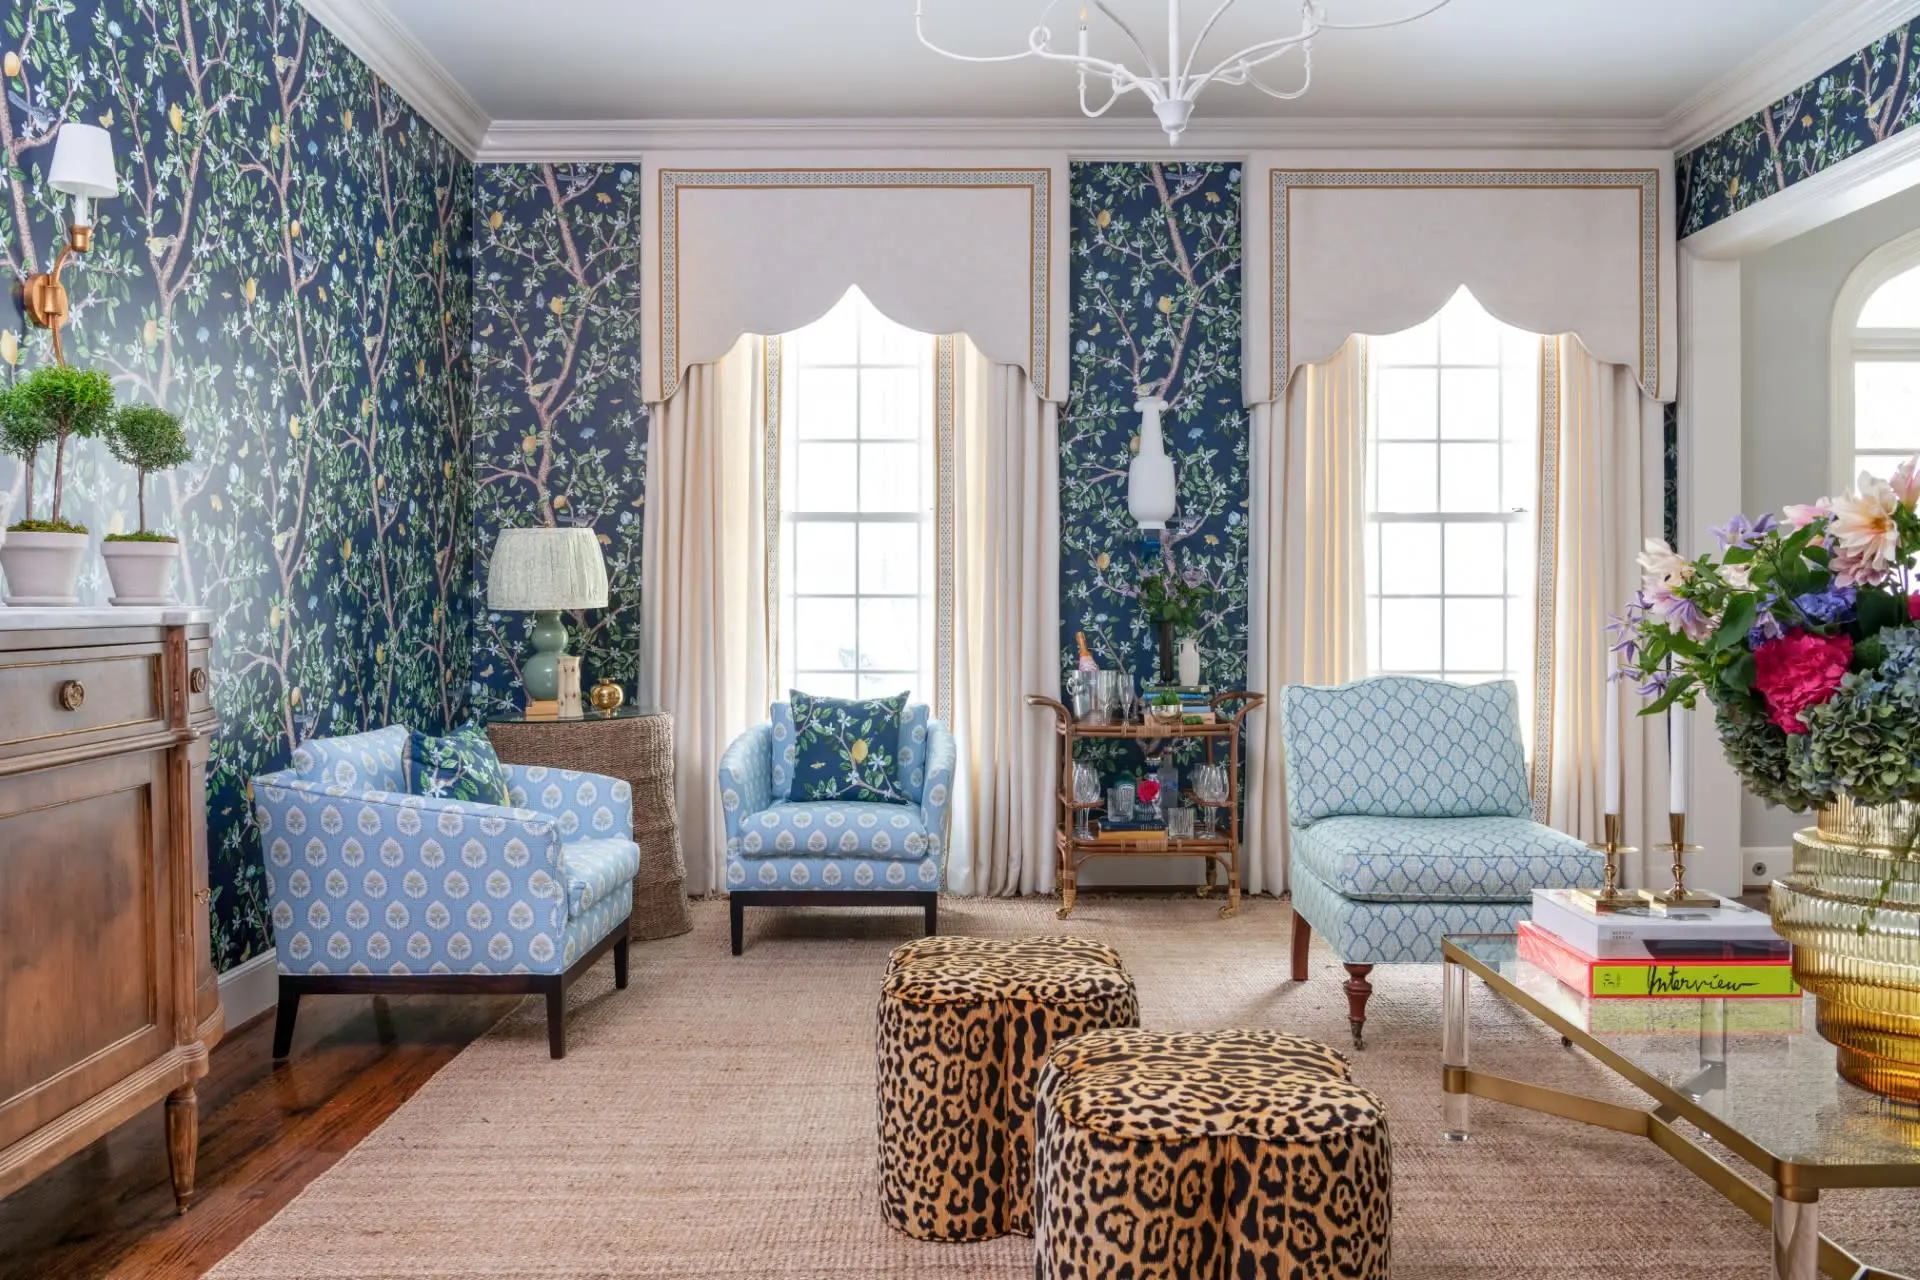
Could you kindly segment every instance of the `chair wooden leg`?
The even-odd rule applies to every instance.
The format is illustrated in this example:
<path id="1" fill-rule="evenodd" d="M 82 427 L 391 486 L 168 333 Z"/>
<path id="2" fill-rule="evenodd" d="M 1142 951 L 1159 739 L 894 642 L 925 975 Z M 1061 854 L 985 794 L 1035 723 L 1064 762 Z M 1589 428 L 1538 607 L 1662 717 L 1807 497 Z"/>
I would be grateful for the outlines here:
<path id="1" fill-rule="evenodd" d="M 1296 982 L 1306 981 L 1309 975 L 1308 964 L 1312 930 L 1307 920 L 1295 908 L 1291 916 L 1291 979 Z"/>
<path id="2" fill-rule="evenodd" d="M 616 989 L 626 989 L 629 984 L 629 948 L 630 938 L 627 925 L 621 925 L 621 937 L 613 946 L 614 978 Z"/>
<path id="3" fill-rule="evenodd" d="M 1373 990 L 1368 979 L 1372 965 L 1345 964 L 1345 968 L 1349 975 L 1349 980 L 1343 985 L 1349 1001 L 1350 1022 L 1355 1049 L 1364 1049 L 1363 1029 L 1367 1002 Z"/>
<path id="4" fill-rule="evenodd" d="M 556 974 L 548 982 L 545 993 L 550 1053 L 552 1059 L 563 1059 L 565 1055 L 565 984 L 562 976 Z"/>
<path id="5" fill-rule="evenodd" d="M 927 936 L 938 936 L 938 902 L 937 895 L 930 895 L 926 901 L 924 908 L 924 931 Z"/>
<path id="6" fill-rule="evenodd" d="M 742 954 L 744 902 L 738 895 L 729 895 L 731 941 L 731 954 L 736 957 Z"/>
<path id="7" fill-rule="evenodd" d="M 300 997 L 298 989 L 290 986 L 284 977 L 280 980 L 272 1055 L 273 1060 L 282 1060 L 289 1056 Z"/>

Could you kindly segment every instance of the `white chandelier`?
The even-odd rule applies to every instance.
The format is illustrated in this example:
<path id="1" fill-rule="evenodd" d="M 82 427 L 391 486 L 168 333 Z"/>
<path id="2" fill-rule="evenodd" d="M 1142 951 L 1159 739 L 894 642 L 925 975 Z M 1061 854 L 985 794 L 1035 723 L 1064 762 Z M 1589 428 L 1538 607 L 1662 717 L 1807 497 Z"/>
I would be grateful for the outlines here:
<path id="1" fill-rule="evenodd" d="M 1006 55 L 968 55 L 942 48 L 927 37 L 923 23 L 923 0 L 916 0 L 915 23 L 919 42 L 939 54 L 960 61 L 976 63 L 1008 62 L 1033 57 L 1073 64 L 1078 70 L 1080 108 L 1090 118 L 1102 116 L 1124 93 L 1137 90 L 1149 100 L 1171 143 L 1177 143 L 1189 120 L 1196 97 L 1210 84 L 1251 85 L 1275 99 L 1290 100 L 1303 96 L 1311 84 L 1313 38 L 1323 30 L 1365 30 L 1404 25 L 1437 11 L 1451 0 L 1435 0 L 1417 12 L 1398 18 L 1366 23 L 1333 23 L 1326 20 L 1324 0 L 1301 0 L 1300 31 L 1244 47 L 1205 70 L 1195 71 L 1195 60 L 1211 29 L 1238 0 L 1223 0 L 1207 20 L 1189 49 L 1182 49 L 1180 0 L 1165 0 L 1168 13 L 1167 65 L 1164 74 L 1133 29 L 1110 8 L 1106 0 L 1089 0 L 1090 5 L 1120 29 L 1145 64 L 1146 74 L 1137 73 L 1121 63 L 1089 56 L 1088 7 L 1080 8 L 1077 51 L 1070 53 L 1054 48 L 1047 17 L 1063 0 L 1049 0 L 1028 36 L 1028 48 Z M 1279 90 L 1254 76 L 1255 69 L 1297 50 L 1300 54 L 1301 76 L 1297 87 Z M 1108 76 L 1112 88 L 1108 99 L 1096 108 L 1087 102 L 1088 73 Z"/>

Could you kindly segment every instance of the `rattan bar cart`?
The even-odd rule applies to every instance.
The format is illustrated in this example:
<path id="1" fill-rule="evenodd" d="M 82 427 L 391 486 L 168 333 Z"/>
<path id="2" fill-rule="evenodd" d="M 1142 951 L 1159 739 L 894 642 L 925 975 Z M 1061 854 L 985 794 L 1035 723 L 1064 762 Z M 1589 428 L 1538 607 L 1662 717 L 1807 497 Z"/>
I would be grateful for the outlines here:
<path id="1" fill-rule="evenodd" d="M 1098 857 L 1198 857 L 1205 860 L 1206 883 L 1195 891 L 1204 898 L 1217 887 L 1219 870 L 1226 870 L 1228 901 L 1219 909 L 1222 918 L 1236 916 L 1240 897 L 1240 733 L 1245 715 L 1265 702 L 1262 694 L 1237 691 L 1217 694 L 1210 701 L 1217 720 L 1212 724 L 1192 725 L 1137 721 L 1119 724 L 1080 724 L 1060 701 L 1041 695 L 1027 695 L 1027 704 L 1052 710 L 1061 742 L 1056 782 L 1056 846 L 1061 903 L 1055 914 L 1065 920 L 1075 907 L 1078 868 Z M 1173 838 L 1144 833 L 1139 841 L 1084 840 L 1074 835 L 1074 819 L 1077 811 L 1104 807 L 1073 801 L 1072 781 L 1075 743 L 1084 739 L 1126 739 L 1149 744 L 1184 739 L 1204 740 L 1207 764 L 1217 763 L 1219 745 L 1226 743 L 1229 783 L 1226 832 L 1210 837 Z"/>

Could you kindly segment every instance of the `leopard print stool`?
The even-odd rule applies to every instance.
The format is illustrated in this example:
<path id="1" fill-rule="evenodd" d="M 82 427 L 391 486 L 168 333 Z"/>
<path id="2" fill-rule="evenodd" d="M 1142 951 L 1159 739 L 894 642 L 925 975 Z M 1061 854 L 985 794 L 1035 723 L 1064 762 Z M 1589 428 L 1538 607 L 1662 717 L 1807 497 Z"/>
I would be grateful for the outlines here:
<path id="1" fill-rule="evenodd" d="M 1079 938 L 1041 938 L 1007 941 L 932 936 L 895 949 L 881 995 L 878 1019 L 878 1110 L 882 1209 L 886 1222 L 917 1239 L 972 1242 L 1012 1233 L 1031 1234 L 1032 1090 L 1049 1051 L 1063 1040 L 1098 1028 L 1138 1026 L 1138 1009 L 1133 983 L 1112 948 Z"/>
<path id="2" fill-rule="evenodd" d="M 1389 1272 L 1390 1154 L 1386 1122 L 1380 1101 L 1349 1083 L 1345 1059 L 1317 1043 L 1260 1030 L 1181 1034 L 1118 1030 L 1085 1034 L 1053 1052 L 1037 1087 L 1033 1212 L 1038 1280 L 1086 1280 L 1100 1276 L 1202 1280 L 1256 1275 L 1281 1280 L 1338 1277 L 1383 1280 Z"/>

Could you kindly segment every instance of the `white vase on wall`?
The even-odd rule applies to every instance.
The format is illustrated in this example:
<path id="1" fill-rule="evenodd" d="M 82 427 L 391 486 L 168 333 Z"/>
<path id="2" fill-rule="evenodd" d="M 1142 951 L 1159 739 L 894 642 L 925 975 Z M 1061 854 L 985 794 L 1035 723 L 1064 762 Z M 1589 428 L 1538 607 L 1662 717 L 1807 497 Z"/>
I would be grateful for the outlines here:
<path id="1" fill-rule="evenodd" d="M 1201 657 L 1196 638 L 1186 637 L 1178 641 L 1176 657 L 1177 674 L 1180 683 L 1185 686 L 1194 686 L 1200 683 Z"/>

